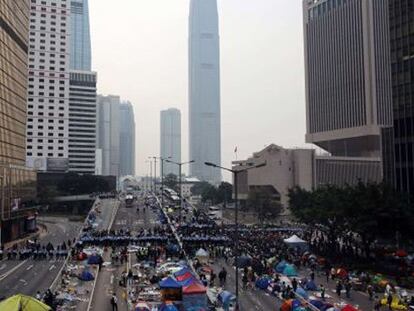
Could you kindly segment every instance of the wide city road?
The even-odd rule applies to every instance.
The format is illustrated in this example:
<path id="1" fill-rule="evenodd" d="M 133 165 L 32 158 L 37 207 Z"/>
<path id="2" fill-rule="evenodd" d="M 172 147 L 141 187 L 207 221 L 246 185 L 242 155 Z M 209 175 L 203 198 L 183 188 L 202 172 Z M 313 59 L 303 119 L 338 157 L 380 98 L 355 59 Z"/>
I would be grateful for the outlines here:
<path id="1" fill-rule="evenodd" d="M 127 310 L 126 297 L 126 289 L 119 286 L 120 277 L 122 273 L 127 270 L 127 265 L 132 265 L 136 263 L 134 254 L 130 258 L 129 262 L 124 263 L 123 265 L 119 264 L 116 265 L 112 263 L 106 267 L 103 267 L 98 276 L 91 304 L 91 310 L 102 311 L 112 311 L 112 308 L 110 304 L 112 293 L 116 293 L 118 300 L 118 306 L 119 310 Z M 149 229 L 155 227 L 157 224 L 157 215 L 149 208 L 144 209 L 144 202 L 140 199 L 130 208 L 126 208 L 124 203 L 122 202 L 110 229 L 113 230 L 128 230 L 133 234 L 143 229 Z M 111 251 L 109 250 L 104 253 L 104 261 L 111 262 Z"/>
<path id="2" fill-rule="evenodd" d="M 35 260 L 31 259 L 23 260 L 6 260 L 0 261 L 0 298 L 9 297 L 18 293 L 35 296 L 38 291 L 44 293 L 51 285 L 64 264 L 64 258 L 58 260 L 54 259 L 50 260 Z M 64 217 L 40 217 L 38 222 L 47 228 L 46 232 L 42 233 L 38 239 L 42 246 L 50 242 L 55 248 L 63 243 L 78 237 L 81 228 L 84 223 L 78 222 L 73 222 Z M 112 208 L 115 204 L 115 200 L 101 200 L 100 206 L 101 214 L 98 218 L 102 220 L 98 224 L 99 228 L 107 228 L 111 222 L 112 213 Z"/>

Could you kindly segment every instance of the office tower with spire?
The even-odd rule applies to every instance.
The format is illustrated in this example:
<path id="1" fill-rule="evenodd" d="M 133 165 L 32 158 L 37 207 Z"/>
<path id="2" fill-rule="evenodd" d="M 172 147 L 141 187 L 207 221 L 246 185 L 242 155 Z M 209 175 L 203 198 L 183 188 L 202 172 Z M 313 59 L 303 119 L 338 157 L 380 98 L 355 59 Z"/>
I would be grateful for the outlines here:
<path id="1" fill-rule="evenodd" d="M 218 12 L 216 0 L 191 0 L 190 5 L 189 30 L 189 149 L 189 160 L 196 161 L 190 167 L 190 174 L 202 180 L 217 183 L 221 181 L 221 174 L 220 170 L 206 166 L 203 162 L 212 162 L 218 165 L 221 165 L 221 128 L 220 93 L 220 67 L 219 34 Z"/>

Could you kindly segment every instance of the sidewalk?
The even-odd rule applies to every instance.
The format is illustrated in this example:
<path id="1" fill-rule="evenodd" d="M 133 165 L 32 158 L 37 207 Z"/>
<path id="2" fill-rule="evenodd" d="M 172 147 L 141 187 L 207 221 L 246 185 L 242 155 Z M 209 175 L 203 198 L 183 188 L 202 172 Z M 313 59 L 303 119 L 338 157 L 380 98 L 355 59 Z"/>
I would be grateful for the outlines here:
<path id="1" fill-rule="evenodd" d="M 32 240 L 36 238 L 38 238 L 46 234 L 47 232 L 47 226 L 43 224 L 38 224 L 38 228 L 37 231 L 27 236 L 4 244 L 4 248 L 5 250 L 12 249 L 15 245 L 19 246 L 20 245 L 24 245 L 28 240 Z"/>

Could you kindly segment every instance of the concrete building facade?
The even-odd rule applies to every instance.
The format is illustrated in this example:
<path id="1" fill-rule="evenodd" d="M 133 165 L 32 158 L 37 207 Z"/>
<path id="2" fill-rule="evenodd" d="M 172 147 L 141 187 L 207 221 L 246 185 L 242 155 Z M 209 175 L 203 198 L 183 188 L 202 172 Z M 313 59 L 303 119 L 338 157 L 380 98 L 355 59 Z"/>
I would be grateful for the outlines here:
<path id="1" fill-rule="evenodd" d="M 201 180 L 218 184 L 221 180 L 221 170 L 206 166 L 203 162 L 210 162 L 221 165 L 221 119 L 220 96 L 220 68 L 219 33 L 218 13 L 216 0 L 191 0 L 190 5 L 189 32 L 189 151 L 189 160 L 195 161 L 190 167 L 190 175 L 198 178 Z"/>
<path id="2" fill-rule="evenodd" d="M 119 124 L 120 122 L 120 176 L 129 176 L 127 175 L 135 176 L 135 116 L 133 107 L 130 102 L 124 102 L 119 105 L 120 110 L 119 115 L 120 119 Z"/>
<path id="3" fill-rule="evenodd" d="M 266 166 L 249 170 L 239 174 L 238 184 L 239 196 L 240 200 L 247 200 L 250 191 L 254 189 L 261 189 L 269 193 L 274 199 L 279 201 L 284 207 L 288 207 L 288 190 L 296 186 L 309 190 L 313 189 L 315 185 L 315 151 L 311 149 L 285 149 L 272 143 L 262 150 L 253 154 L 253 156 L 245 160 L 233 162 L 233 169 L 237 170 L 241 170 L 253 165 L 266 163 Z"/>
<path id="4" fill-rule="evenodd" d="M 120 97 L 111 95 L 105 96 L 98 95 L 97 104 L 97 149 L 101 150 L 99 159 L 101 162 L 101 168 L 96 170 L 101 171 L 102 175 L 120 177 L 120 132 L 119 115 Z"/>
<path id="5" fill-rule="evenodd" d="M 69 171 L 84 174 L 95 174 L 96 152 L 96 121 L 97 115 L 96 111 L 97 91 L 96 87 L 97 79 L 97 73 L 81 71 L 70 71 L 70 78 L 69 125 Z"/>
<path id="6" fill-rule="evenodd" d="M 381 181 L 384 175 L 384 149 L 388 148 L 387 131 L 393 124 L 390 55 L 389 49 L 390 45 L 388 26 L 388 0 L 352 0 L 344 1 L 322 0 L 303 0 L 304 29 L 307 125 L 306 142 L 315 144 L 337 158 L 329 163 L 338 167 L 331 171 L 342 172 L 354 162 L 360 169 L 365 180 Z M 379 162 L 375 165 L 359 165 L 358 158 L 363 162 L 367 159 Z M 345 177 L 346 180 L 357 181 L 358 174 L 353 178 Z M 373 171 L 374 167 L 380 171 Z"/>
<path id="7" fill-rule="evenodd" d="M 165 110 L 161 111 L 160 116 L 160 153 L 162 158 L 166 159 L 168 158 L 172 161 L 179 163 L 182 161 L 181 154 L 181 114 L 179 110 L 174 108 L 172 108 Z M 163 175 L 166 176 L 172 174 L 179 176 L 179 169 L 177 165 L 170 163 L 165 161 L 163 167 Z"/>
<path id="8" fill-rule="evenodd" d="M 28 99 L 27 107 L 28 111 L 27 128 L 27 165 L 42 171 L 67 171 L 69 152 L 68 147 L 69 125 L 69 84 L 70 20 L 70 9 L 65 0 L 32 0 L 30 6 L 29 56 L 28 61 L 29 70 L 28 85 Z"/>

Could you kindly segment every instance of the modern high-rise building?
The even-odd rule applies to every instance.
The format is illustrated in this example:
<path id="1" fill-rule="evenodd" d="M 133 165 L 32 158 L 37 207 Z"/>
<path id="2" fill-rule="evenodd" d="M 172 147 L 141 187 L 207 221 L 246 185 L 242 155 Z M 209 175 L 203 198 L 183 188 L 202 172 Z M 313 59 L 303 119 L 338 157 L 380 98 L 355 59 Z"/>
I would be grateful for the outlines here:
<path id="1" fill-rule="evenodd" d="M 180 164 L 181 160 L 181 114 L 179 110 L 174 108 L 171 108 L 166 110 L 161 111 L 160 116 L 160 153 L 161 157 L 165 159 L 170 158 L 170 160 Z M 163 169 L 163 175 L 173 174 L 177 176 L 179 175 L 179 169 L 177 165 L 168 162 L 164 162 Z"/>
<path id="2" fill-rule="evenodd" d="M 69 171 L 84 174 L 94 174 L 96 159 L 95 155 L 96 149 L 96 111 L 97 91 L 96 87 L 97 77 L 96 73 L 84 71 L 70 71 L 70 78 L 69 125 Z"/>
<path id="3" fill-rule="evenodd" d="M 119 110 L 120 102 L 120 97 L 111 95 L 105 96 L 98 95 L 97 104 L 97 147 L 99 155 L 98 159 L 101 166 L 96 169 L 104 176 L 113 176 L 120 177 L 120 129 L 119 118 L 120 108 Z"/>
<path id="4" fill-rule="evenodd" d="M 89 12 L 88 0 L 70 0 L 71 24 L 70 68 L 70 69 L 74 70 L 91 71 L 91 40 L 90 35 Z"/>
<path id="5" fill-rule="evenodd" d="M 27 165 L 42 171 L 67 171 L 68 167 L 69 107 L 69 85 L 70 25 L 70 11 L 65 0 L 33 0 L 30 4 L 29 60 L 28 96 L 27 143 Z"/>
<path id="6" fill-rule="evenodd" d="M 204 165 L 204 162 L 212 162 L 218 165 L 221 165 L 221 122 L 220 99 L 220 67 L 219 34 L 218 12 L 216 0 L 191 0 L 190 5 L 189 32 L 189 147 L 190 151 L 188 159 L 196 161 L 190 167 L 190 174 L 202 180 L 217 183 L 221 181 L 221 174 L 220 170 Z"/>
<path id="7" fill-rule="evenodd" d="M 412 1 L 394 0 L 389 0 L 390 8 L 389 12 L 390 18 L 391 58 L 393 97 L 394 125 L 395 155 L 395 176 L 394 181 L 397 189 L 412 195 L 414 194 L 414 121 L 414 109 L 413 105 L 414 91 L 414 82 L 413 78 L 414 66 L 414 33 L 412 32 L 414 21 L 414 9 Z"/>
<path id="8" fill-rule="evenodd" d="M 389 65 L 390 54 L 389 49 L 390 43 L 388 27 L 388 0 L 303 0 L 304 25 L 307 125 L 306 142 L 315 144 L 328 152 L 332 156 L 319 159 L 318 175 L 325 176 L 324 180 L 331 182 L 356 182 L 360 179 L 364 181 L 381 181 L 384 174 L 384 163 L 389 160 L 385 151 L 389 149 L 393 116 L 392 109 L 391 69 Z M 352 177 L 349 172 L 357 172 Z M 346 178 L 340 174 L 349 174 Z M 352 165 L 359 169 L 353 170 Z"/>
<path id="9" fill-rule="evenodd" d="M 29 18 L 30 10 L 29 1 L 21 0 L 0 0 L 0 36 L 1 40 L 0 49 L 0 156 L 0 247 L 4 243 L 16 239 L 29 232 L 36 229 L 36 211 L 33 207 L 36 197 L 36 173 L 24 167 L 26 160 L 27 87 L 28 71 Z"/>
<path id="10" fill-rule="evenodd" d="M 128 175 L 135 176 L 135 118 L 133 106 L 130 102 L 122 102 L 119 107 L 120 111 L 119 114 L 120 122 L 120 176 L 126 176 Z"/>

